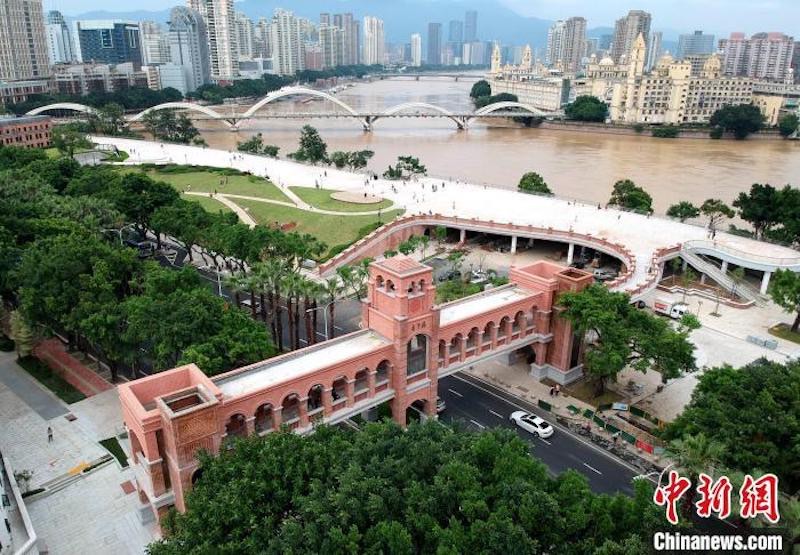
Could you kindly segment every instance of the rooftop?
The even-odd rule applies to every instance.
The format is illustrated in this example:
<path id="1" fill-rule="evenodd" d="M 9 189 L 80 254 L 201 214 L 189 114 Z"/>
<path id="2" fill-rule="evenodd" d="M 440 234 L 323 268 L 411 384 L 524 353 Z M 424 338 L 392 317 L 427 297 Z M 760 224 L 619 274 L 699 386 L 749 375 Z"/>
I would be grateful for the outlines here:
<path id="1" fill-rule="evenodd" d="M 370 330 L 363 330 L 327 342 L 255 364 L 238 371 L 232 372 L 213 380 L 226 397 L 235 397 L 251 391 L 268 387 L 308 375 L 320 370 L 372 352 L 391 344 L 389 340 Z"/>
<path id="2" fill-rule="evenodd" d="M 473 316 L 488 312 L 530 297 L 531 293 L 518 287 L 510 286 L 492 290 L 441 306 L 440 315 L 440 326 L 445 326 L 451 323 L 463 320 Z"/>
<path id="3" fill-rule="evenodd" d="M 0 117 L 0 127 L 11 125 L 16 125 L 32 123 L 40 123 L 44 121 L 50 120 L 50 116 L 38 115 L 33 116 L 7 117 Z"/>
<path id="4" fill-rule="evenodd" d="M 429 268 L 411 257 L 399 254 L 392 257 L 384 259 L 375 263 L 376 266 L 399 275 L 408 275 L 423 271 L 429 270 Z"/>

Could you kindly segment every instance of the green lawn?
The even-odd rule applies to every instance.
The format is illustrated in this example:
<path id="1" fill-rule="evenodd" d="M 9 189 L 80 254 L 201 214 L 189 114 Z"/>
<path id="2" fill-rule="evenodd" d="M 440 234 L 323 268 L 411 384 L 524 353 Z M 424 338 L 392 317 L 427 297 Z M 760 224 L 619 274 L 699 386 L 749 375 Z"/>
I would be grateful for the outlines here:
<path id="1" fill-rule="evenodd" d="M 796 343 L 800 344 L 800 333 L 791 331 L 791 326 L 784 323 L 781 323 L 769 328 L 768 332 L 772 335 L 779 338 Z"/>
<path id="2" fill-rule="evenodd" d="M 308 233 L 323 241 L 330 247 L 349 243 L 358 239 L 358 230 L 378 220 L 377 215 L 357 216 L 336 216 L 324 215 L 292 208 L 255 201 L 236 199 L 231 199 L 242 207 L 248 209 L 253 218 L 260 224 L 266 225 L 283 224 L 294 222 L 298 225 L 293 230 L 302 233 Z M 381 215 L 381 221 L 385 223 L 393 220 L 401 214 L 403 210 L 391 210 Z"/>
<path id="3" fill-rule="evenodd" d="M 87 397 L 75 388 L 65 380 L 55 373 L 46 365 L 38 359 L 31 357 L 27 357 L 22 359 L 18 360 L 19 365 L 24 369 L 43 385 L 49 389 L 58 397 L 68 404 L 74 403 L 82 400 Z"/>
<path id="4" fill-rule="evenodd" d="M 204 196 L 190 195 L 183 194 L 182 198 L 186 200 L 199 203 L 205 210 L 214 213 L 221 211 L 224 212 L 230 212 L 231 210 L 228 206 L 216 200 Z"/>
<path id="5" fill-rule="evenodd" d="M 345 202 L 337 200 L 331 198 L 331 194 L 338 191 L 327 189 L 320 189 L 304 187 L 290 187 L 291 191 L 298 195 L 302 200 L 311 205 L 321 209 L 342 212 L 365 212 L 389 208 L 393 203 L 389 200 L 383 200 L 376 203 L 362 204 Z"/>
<path id="6" fill-rule="evenodd" d="M 98 442 L 116 458 L 122 467 L 128 467 L 129 465 L 127 457 L 122 447 L 116 438 L 117 437 L 111 437 Z"/>
<path id="7" fill-rule="evenodd" d="M 168 173 L 155 170 L 147 170 L 146 174 L 154 179 L 168 183 L 180 191 L 189 190 L 197 192 L 214 192 L 250 196 L 273 200 L 291 202 L 280 190 L 279 188 L 267 180 L 255 176 L 241 175 L 224 176 L 218 173 L 206 171 L 201 171 L 181 173 Z M 138 167 L 127 167 L 122 171 L 142 171 Z M 220 183 L 226 179 L 227 183 Z"/>

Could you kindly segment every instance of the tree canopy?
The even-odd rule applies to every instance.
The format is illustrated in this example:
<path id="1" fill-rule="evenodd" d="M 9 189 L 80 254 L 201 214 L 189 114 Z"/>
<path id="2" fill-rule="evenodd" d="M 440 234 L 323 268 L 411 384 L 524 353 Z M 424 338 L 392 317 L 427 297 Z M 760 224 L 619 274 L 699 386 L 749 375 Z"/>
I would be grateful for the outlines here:
<path id="1" fill-rule="evenodd" d="M 587 95 L 576 97 L 575 101 L 569 104 L 565 108 L 565 115 L 570 119 L 579 121 L 600 122 L 604 122 L 608 114 L 608 105 L 595 96 Z"/>
<path id="2" fill-rule="evenodd" d="M 800 124 L 800 117 L 795 114 L 786 114 L 780 118 L 778 125 L 781 136 L 787 137 L 791 135 L 797 131 Z"/>
<path id="3" fill-rule="evenodd" d="M 557 552 L 567 554 L 644 552 L 654 528 L 664 522 L 662 512 L 652 503 L 650 486 L 637 481 L 635 498 L 592 494 L 584 477 L 570 470 L 553 479 L 543 464 L 529 455 L 529 447 L 512 432 L 497 430 L 478 434 L 448 429 L 432 422 L 411 425 L 406 432 L 392 423 L 370 423 L 361 432 L 323 426 L 307 437 L 282 432 L 242 439 L 228 452 L 201 458 L 202 475 L 187 496 L 187 512 L 168 519 L 166 538 L 149 546 L 150 555 L 161 555 L 203 551 L 212 546 L 217 553 L 511 553 Z"/>
<path id="4" fill-rule="evenodd" d="M 558 302 L 564 309 L 563 316 L 573 324 L 575 331 L 587 341 L 584 367 L 588 374 L 596 379 L 598 395 L 603 392 L 607 380 L 615 380 L 617 375 L 628 366 L 643 372 L 652 369 L 660 372 L 664 381 L 695 369 L 694 345 L 688 341 L 688 334 L 697 322 L 688 320 L 676 330 L 665 320 L 633 306 L 629 296 L 624 293 L 610 291 L 602 285 L 594 284 L 579 292 L 568 292 L 561 295 Z"/>
<path id="5" fill-rule="evenodd" d="M 652 197 L 642 188 L 638 186 L 630 179 L 626 179 L 615 182 L 608 204 L 618 207 L 622 209 L 647 214 L 653 213 L 652 202 Z"/>
<path id="6" fill-rule="evenodd" d="M 791 327 L 791 331 L 797 332 L 800 325 L 800 274 L 787 269 L 783 270 L 778 269 L 773 275 L 770 281 L 768 292 L 774 302 L 788 312 L 796 314 L 795 318 Z"/>
<path id="7" fill-rule="evenodd" d="M 749 193 L 741 192 L 732 204 L 738 209 L 740 217 L 752 225 L 757 238 L 763 237 L 766 232 L 780 221 L 781 203 L 781 192 L 768 184 L 763 185 L 757 183 L 752 185 Z"/>
<path id="8" fill-rule="evenodd" d="M 682 201 L 678 203 L 671 205 L 666 212 L 667 216 L 677 218 L 681 223 L 688 219 L 694 218 L 700 215 L 700 209 L 690 202 L 686 201 Z"/>
<path id="9" fill-rule="evenodd" d="M 665 429 L 664 435 L 667 440 L 702 434 L 723 446 L 719 454 L 720 462 L 728 467 L 747 473 L 757 470 L 775 473 L 779 478 L 782 489 L 793 494 L 800 488 L 800 362 L 781 364 L 762 359 L 740 368 L 725 366 L 708 370 L 701 375 L 689 403 L 679 417 Z"/>
<path id="10" fill-rule="evenodd" d="M 473 84 L 470 93 L 470 97 L 473 99 L 477 99 L 481 97 L 487 97 L 491 96 L 491 87 L 488 81 L 484 80 L 480 80 Z"/>
<path id="11" fill-rule="evenodd" d="M 518 185 L 519 190 L 526 192 L 547 195 L 551 195 L 553 194 L 541 175 L 535 172 L 527 172 L 521 178 Z"/>
<path id="12" fill-rule="evenodd" d="M 700 209 L 701 213 L 708 218 L 709 223 L 708 224 L 709 229 L 716 230 L 719 224 L 727 218 L 732 218 L 735 214 L 734 210 L 729 207 L 726 203 L 719 199 L 708 199 L 701 205 Z"/>
<path id="13" fill-rule="evenodd" d="M 733 132 L 736 139 L 744 139 L 749 135 L 761 129 L 764 121 L 764 117 L 759 108 L 751 104 L 741 104 L 739 105 L 726 105 L 714 112 L 710 119 L 710 125 L 714 127 L 718 127 L 726 131 Z"/>
<path id="14" fill-rule="evenodd" d="M 298 150 L 288 156 L 296 161 L 303 162 L 317 163 L 321 162 L 328 163 L 327 145 L 322 139 L 317 130 L 313 127 L 309 125 L 304 125 L 301 131 Z"/>

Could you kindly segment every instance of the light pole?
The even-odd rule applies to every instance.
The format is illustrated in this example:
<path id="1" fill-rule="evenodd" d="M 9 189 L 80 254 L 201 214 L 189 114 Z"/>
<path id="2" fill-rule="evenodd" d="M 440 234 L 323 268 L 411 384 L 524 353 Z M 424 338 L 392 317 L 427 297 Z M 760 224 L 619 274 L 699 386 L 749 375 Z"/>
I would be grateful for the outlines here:
<path id="1" fill-rule="evenodd" d="M 102 229 L 103 232 L 112 232 L 117 233 L 119 238 L 120 244 L 122 247 L 123 243 L 122 234 L 123 230 L 124 230 L 131 227 L 135 227 L 135 224 L 131 223 L 132 224 L 127 224 L 123 226 L 119 229 L 112 229 L 114 228 L 106 229 Z"/>
<path id="2" fill-rule="evenodd" d="M 325 338 L 326 342 L 329 338 L 328 319 L 327 320 L 328 308 L 336 301 L 332 301 L 323 306 L 312 308 L 306 309 L 304 313 L 314 312 L 320 310 L 322 310 L 324 322 Z"/>

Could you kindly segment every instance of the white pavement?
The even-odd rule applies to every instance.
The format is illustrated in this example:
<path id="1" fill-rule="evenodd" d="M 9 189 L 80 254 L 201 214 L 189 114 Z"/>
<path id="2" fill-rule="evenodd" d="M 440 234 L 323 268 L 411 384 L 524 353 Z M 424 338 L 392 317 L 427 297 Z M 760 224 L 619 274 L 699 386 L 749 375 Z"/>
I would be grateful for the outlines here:
<path id="1" fill-rule="evenodd" d="M 366 175 L 235 152 L 188 146 L 167 144 L 119 138 L 97 137 L 94 142 L 114 145 L 130 154 L 127 164 L 164 163 L 190 164 L 233 168 L 269 178 L 286 191 L 289 186 L 322 187 L 333 189 L 366 192 L 392 200 L 409 215 L 429 213 L 503 223 L 510 223 L 587 234 L 625 245 L 633 254 L 636 261 L 635 272 L 625 284 L 624 289 L 646 284 L 653 254 L 660 249 L 693 240 L 707 240 L 707 231 L 703 228 L 663 218 L 647 216 L 568 201 L 564 199 L 523 194 L 519 192 L 433 178 L 421 178 L 417 181 L 405 182 L 369 179 Z M 755 257 L 798 258 L 798 253 L 790 249 L 724 233 L 718 231 L 715 242 L 722 247 L 747 252 Z"/>

